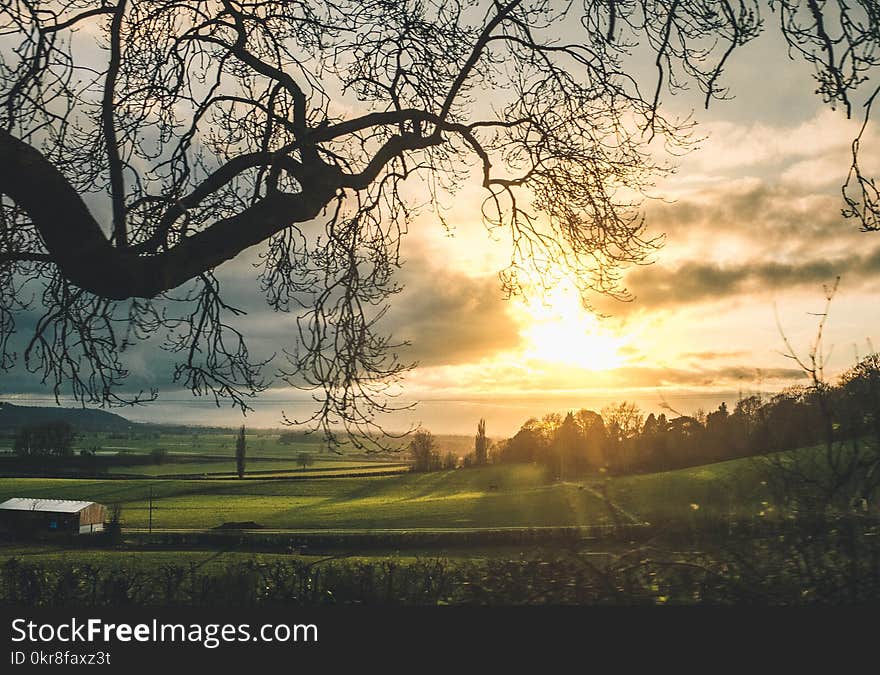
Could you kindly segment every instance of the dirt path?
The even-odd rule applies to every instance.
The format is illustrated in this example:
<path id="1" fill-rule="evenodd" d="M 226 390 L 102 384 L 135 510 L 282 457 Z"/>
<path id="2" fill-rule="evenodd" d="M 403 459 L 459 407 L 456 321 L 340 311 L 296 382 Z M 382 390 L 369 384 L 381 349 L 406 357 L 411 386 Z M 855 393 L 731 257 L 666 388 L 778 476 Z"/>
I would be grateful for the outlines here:
<path id="1" fill-rule="evenodd" d="M 646 525 L 646 522 L 610 499 L 606 493 L 588 484 L 576 484 L 587 491 L 598 499 L 606 504 L 611 511 L 618 517 L 614 520 L 623 519 L 625 524 L 642 525 Z"/>

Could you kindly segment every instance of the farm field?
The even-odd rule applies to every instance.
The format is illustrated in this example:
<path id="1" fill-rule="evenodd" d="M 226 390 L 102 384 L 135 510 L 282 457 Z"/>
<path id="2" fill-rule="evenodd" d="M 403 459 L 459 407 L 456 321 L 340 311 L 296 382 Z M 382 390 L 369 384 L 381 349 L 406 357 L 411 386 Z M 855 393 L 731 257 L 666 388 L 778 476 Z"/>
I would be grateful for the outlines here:
<path id="1" fill-rule="evenodd" d="M 622 508 L 638 514 L 650 522 L 682 519 L 695 520 L 702 518 L 745 518 L 762 517 L 772 512 L 771 497 L 764 477 L 763 458 L 743 458 L 688 468 L 649 474 L 617 477 L 608 480 L 608 496 Z"/>
<path id="2" fill-rule="evenodd" d="M 246 475 L 279 473 L 320 473 L 341 472 L 355 470 L 384 470 L 406 466 L 399 463 L 372 462 L 345 460 L 319 459 L 311 462 L 305 470 L 292 459 L 263 459 L 247 462 Z M 130 466 L 116 466 L 109 468 L 109 475 L 118 474 L 153 476 L 171 476 L 181 474 L 222 474 L 235 475 L 236 465 L 234 461 L 225 459 L 204 460 L 196 461 L 176 461 L 168 463 Z"/>
<path id="3" fill-rule="evenodd" d="M 389 476 L 320 477 L 327 468 L 295 480 L 252 477 L 248 479 L 0 478 L 0 500 L 13 496 L 92 500 L 121 506 L 122 538 L 79 537 L 74 541 L 0 541 L 1 592 L 37 606 L 75 597 L 80 603 L 213 604 L 233 588 L 242 602 L 294 601 L 307 604 L 340 603 L 482 604 L 488 600 L 512 603 L 605 603 L 609 590 L 636 584 L 636 598 L 656 604 L 684 604 L 730 597 L 750 598 L 766 579 L 778 579 L 761 591 L 783 601 L 803 598 L 802 580 L 788 563 L 786 536 L 763 537 L 745 523 L 776 519 L 762 458 L 748 458 L 653 474 L 618 476 L 595 474 L 565 481 L 552 480 L 541 465 L 513 464 Z M 714 570 L 717 564 L 729 571 L 731 587 L 722 587 L 717 597 L 705 577 L 692 578 L 694 569 Z M 849 531 L 846 546 L 873 546 L 878 528 L 865 523 Z M 730 550 L 758 557 L 758 566 L 731 567 Z M 871 575 L 869 550 L 857 573 Z M 725 527 L 726 517 L 746 525 L 746 530 Z M 152 533 L 148 533 L 150 489 L 153 494 Z M 587 531 L 577 527 L 631 525 Z M 796 454 L 816 452 L 806 447 Z"/>
<path id="4" fill-rule="evenodd" d="M 232 430 L 212 429 L 169 430 L 158 427 L 144 427 L 128 432 L 90 432 L 77 434 L 70 457 L 54 466 L 52 461 L 22 468 L 14 462 L 11 445 L 0 448 L 0 476 L 35 475 L 67 477 L 85 476 L 156 477 L 200 478 L 204 477 L 237 478 L 234 458 L 235 436 Z M 293 436 L 280 430 L 258 429 L 246 431 L 246 476 L 283 477 L 362 475 L 405 471 L 408 467 L 408 453 L 402 452 L 368 453 L 345 444 L 331 450 L 320 438 L 300 435 Z M 454 439 L 461 443 L 466 439 Z"/>
<path id="5" fill-rule="evenodd" d="M 95 451 L 99 454 L 148 454 L 158 448 L 164 449 L 171 455 L 204 455 L 233 457 L 236 435 L 235 430 L 193 430 L 187 433 L 178 433 L 145 429 L 128 434 L 114 433 L 85 433 L 78 436 L 73 445 L 74 453 L 84 450 Z M 344 459 L 346 455 L 357 454 L 353 446 L 342 444 L 333 452 L 317 437 L 299 437 L 290 442 L 281 442 L 281 431 L 259 429 L 247 431 L 247 455 L 248 459 L 263 458 L 294 458 L 301 452 L 307 452 L 317 459 Z"/>
<path id="6" fill-rule="evenodd" d="M 146 427 L 129 433 L 89 432 L 79 434 L 73 444 L 74 451 L 97 449 L 100 454 L 130 453 L 137 454 L 148 454 L 156 448 L 165 448 L 171 455 L 178 454 L 233 455 L 237 430 L 191 428 L 188 432 L 162 430 Z M 364 455 L 363 451 L 346 442 L 331 450 L 320 436 L 297 435 L 283 443 L 282 438 L 284 431 L 269 429 L 246 429 L 247 453 L 248 458 L 296 456 L 299 452 L 309 452 L 317 459 L 344 459 L 353 455 L 386 460 L 400 457 L 400 453 L 394 452 L 383 455 Z M 463 454 L 473 449 L 473 438 L 468 436 L 436 434 L 435 439 L 442 452 L 450 451 Z M 405 447 L 408 439 L 397 442 L 405 455 Z"/>
<path id="7" fill-rule="evenodd" d="M 431 528 L 590 525 L 611 522 L 604 501 L 592 491 L 573 483 L 555 484 L 545 482 L 541 468 L 524 465 L 393 476 L 299 480 L 181 480 L 133 481 L 106 479 L 0 479 L 0 499 L 16 496 L 92 500 L 121 506 L 124 527 L 145 528 L 149 520 L 149 489 L 153 490 L 153 527 L 207 529 L 229 522 L 252 521 L 264 527 L 291 529 Z"/>
<path id="8" fill-rule="evenodd" d="M 16 496 L 94 500 L 107 504 L 120 503 L 124 527 L 143 528 L 149 523 L 149 490 L 153 490 L 153 527 L 157 529 L 210 529 L 227 522 L 252 521 L 265 528 L 286 529 L 480 528 L 603 525 L 614 521 L 602 494 L 604 488 L 624 522 L 657 521 L 727 517 L 760 517 L 768 511 L 768 493 L 757 459 L 744 459 L 661 473 L 611 478 L 588 477 L 576 482 L 548 483 L 540 466 L 512 465 L 395 476 L 334 477 L 322 471 L 310 472 L 307 480 L 271 480 L 272 475 L 240 480 L 189 480 L 40 479 L 0 478 L 0 499 Z"/>

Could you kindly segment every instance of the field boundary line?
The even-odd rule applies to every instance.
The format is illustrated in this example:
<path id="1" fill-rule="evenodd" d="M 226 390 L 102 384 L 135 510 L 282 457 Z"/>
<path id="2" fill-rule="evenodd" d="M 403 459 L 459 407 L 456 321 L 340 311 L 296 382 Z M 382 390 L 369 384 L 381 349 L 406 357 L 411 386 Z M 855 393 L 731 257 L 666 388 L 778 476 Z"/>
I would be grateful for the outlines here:
<path id="1" fill-rule="evenodd" d="M 610 497 L 591 486 L 586 484 L 577 484 L 604 503 L 618 514 L 629 520 L 631 525 L 641 525 L 639 526 L 649 525 L 648 522 L 636 516 L 613 501 Z"/>

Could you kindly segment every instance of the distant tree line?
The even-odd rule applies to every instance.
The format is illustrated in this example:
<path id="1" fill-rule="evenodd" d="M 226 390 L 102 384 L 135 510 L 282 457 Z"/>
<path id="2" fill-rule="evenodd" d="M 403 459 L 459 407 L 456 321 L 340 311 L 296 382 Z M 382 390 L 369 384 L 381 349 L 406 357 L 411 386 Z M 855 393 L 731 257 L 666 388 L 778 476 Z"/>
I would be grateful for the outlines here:
<path id="1" fill-rule="evenodd" d="M 563 415 L 553 413 L 526 421 L 514 436 L 495 445 L 491 452 L 491 461 L 499 463 L 535 462 L 544 464 L 557 478 L 603 470 L 618 473 L 658 471 L 821 444 L 839 444 L 851 439 L 872 438 L 874 447 L 880 446 L 880 355 L 871 354 L 842 375 L 836 385 L 791 387 L 771 396 L 752 395 L 738 400 L 732 412 L 724 402 L 714 412 L 668 417 L 664 413 L 644 415 L 635 404 L 626 402 L 610 405 L 599 412 L 583 409 Z"/>
<path id="2" fill-rule="evenodd" d="M 72 446 L 77 434 L 69 423 L 62 421 L 53 421 L 46 423 L 22 426 L 17 430 L 13 444 L 13 452 L 20 457 L 57 456 L 64 457 L 73 455 Z"/>

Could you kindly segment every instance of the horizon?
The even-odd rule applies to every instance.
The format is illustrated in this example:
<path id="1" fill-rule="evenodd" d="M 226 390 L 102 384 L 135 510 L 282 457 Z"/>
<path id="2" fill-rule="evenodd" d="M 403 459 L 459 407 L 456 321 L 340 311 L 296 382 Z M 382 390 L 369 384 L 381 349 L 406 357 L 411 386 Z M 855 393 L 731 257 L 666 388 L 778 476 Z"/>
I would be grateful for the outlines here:
<path id="1" fill-rule="evenodd" d="M 470 399 L 421 401 L 416 409 L 423 411 L 418 423 L 407 428 L 402 422 L 396 427 L 386 424 L 386 430 L 393 435 L 403 434 L 420 427 L 440 436 L 473 436 L 480 418 L 487 421 L 487 435 L 492 438 L 506 438 L 515 434 L 528 419 L 554 413 L 563 415 L 581 409 L 593 410 L 600 413 L 605 406 L 626 401 L 635 403 L 645 415 L 665 413 L 670 418 L 680 415 L 693 416 L 700 411 L 711 412 L 724 402 L 731 410 L 739 398 L 755 394 L 770 395 L 776 392 L 766 390 L 762 392 L 745 389 L 741 391 L 713 392 L 676 392 L 631 394 L 625 397 L 607 395 L 551 397 L 508 397 L 500 401 Z M 275 424 L 271 422 L 274 406 L 281 404 L 276 400 L 265 404 L 273 409 L 251 413 L 242 419 L 236 411 L 216 408 L 213 403 L 182 398 L 164 401 L 160 400 L 147 406 L 102 407 L 86 406 L 85 409 L 113 413 L 133 423 L 175 426 L 234 429 L 242 425 L 249 429 L 305 432 L 301 426 L 284 424 L 279 410 Z M 60 406 L 55 406 L 54 399 L 0 396 L 0 403 L 47 408 L 83 409 L 70 400 L 61 402 Z M 189 414 L 181 413 L 181 407 L 198 409 Z M 224 416 L 235 416 L 235 421 L 224 422 Z"/>

